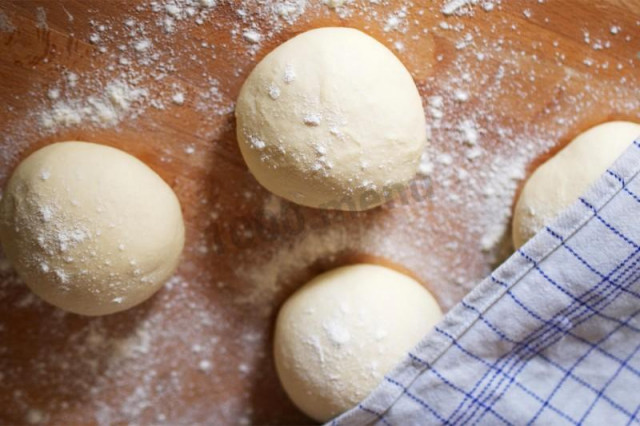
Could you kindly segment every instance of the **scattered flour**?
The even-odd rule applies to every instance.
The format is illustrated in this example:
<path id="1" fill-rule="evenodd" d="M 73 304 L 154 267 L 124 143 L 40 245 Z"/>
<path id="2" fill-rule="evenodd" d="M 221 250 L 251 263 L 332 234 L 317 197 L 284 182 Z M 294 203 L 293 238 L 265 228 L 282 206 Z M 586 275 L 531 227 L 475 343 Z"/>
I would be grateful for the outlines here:
<path id="1" fill-rule="evenodd" d="M 10 33 L 14 32 L 16 28 L 12 21 L 9 18 L 4 12 L 5 11 L 0 10 L 0 32 L 5 32 Z"/>
<path id="2" fill-rule="evenodd" d="M 69 97 L 59 100 L 60 94 L 58 89 L 50 89 L 47 96 L 53 100 L 57 100 L 50 109 L 39 114 L 39 121 L 44 128 L 54 130 L 61 128 L 73 126 L 88 122 L 101 127 L 113 126 L 119 122 L 122 118 L 136 116 L 142 112 L 144 108 L 135 108 L 148 94 L 147 89 L 132 86 L 121 80 L 115 80 L 105 85 L 105 92 L 101 95 L 74 98 Z M 78 78 L 69 80 L 75 82 Z"/>
<path id="3" fill-rule="evenodd" d="M 179 105 L 183 105 L 185 100 L 184 94 L 181 92 L 177 92 L 172 96 L 172 100 L 174 104 Z"/>
<path id="4" fill-rule="evenodd" d="M 39 6 L 35 8 L 36 14 L 36 27 L 41 30 L 47 30 L 48 28 L 47 19 L 47 15 L 46 11 L 44 7 Z"/>
<path id="5" fill-rule="evenodd" d="M 0 394 L 0 402 L 12 423 L 120 424 L 239 424 L 274 423 L 280 412 L 264 418 L 254 410 L 256 397 L 267 395 L 286 400 L 279 390 L 268 348 L 273 315 L 288 293 L 319 271 L 364 254 L 402 265 L 428 285 L 446 310 L 455 304 L 510 251 L 509 224 L 513 199 L 529 165 L 589 119 L 590 111 L 602 108 L 604 98 L 609 111 L 639 111 L 638 97 L 631 89 L 638 59 L 631 58 L 599 62 L 597 54 L 617 44 L 637 41 L 628 24 L 608 21 L 601 30 L 587 28 L 579 37 L 591 54 L 569 64 L 562 39 L 525 46 L 515 43 L 525 17 L 545 22 L 545 5 L 533 3 L 518 11 L 518 20 L 501 15 L 501 0 L 453 0 L 438 4 L 401 1 L 391 7 L 383 1 L 240 0 L 232 2 L 209 0 L 151 0 L 138 4 L 120 18 L 95 18 L 86 25 L 85 42 L 103 66 L 86 69 L 59 69 L 59 79 L 28 90 L 34 105 L 31 113 L 11 115 L 3 130 L 0 175 L 3 181 L 21 153 L 46 136 L 90 128 L 117 130 L 134 125 L 142 113 L 170 118 L 184 111 L 185 94 L 200 120 L 192 138 L 176 135 L 173 145 L 156 144 L 158 158 L 168 162 L 184 157 L 195 166 L 187 172 L 212 169 L 217 151 L 227 152 L 232 140 L 233 95 L 226 92 L 230 78 L 210 72 L 216 62 L 228 61 L 227 46 L 213 38 L 194 41 L 193 33 L 222 33 L 234 49 L 248 54 L 233 57 L 233 82 L 247 74 L 265 44 L 281 33 L 292 34 L 305 25 L 307 13 L 344 25 L 351 16 L 382 36 L 407 64 L 413 64 L 412 52 L 433 35 L 448 46 L 435 56 L 439 72 L 421 77 L 421 87 L 431 143 L 420 159 L 417 179 L 402 197 L 370 213 L 311 212 L 266 193 L 239 171 L 232 186 L 215 170 L 206 175 L 173 176 L 181 195 L 200 200 L 199 211 L 186 213 L 191 234 L 179 273 L 152 300 L 117 317 L 81 318 L 50 308 L 26 290 L 0 256 L 0 302 L 8 308 L 0 319 L 0 383 L 13 390 Z M 296 70 L 290 64 L 266 89 L 275 102 L 288 85 L 296 85 Z M 65 230 L 43 242 L 61 250 L 88 236 L 80 230 Z M 19 339 L 18 332 L 30 337 L 29 358 L 16 364 L 17 348 L 2 343 Z M 528 92 L 548 90 L 551 81 L 564 98 L 542 104 Z M 34 9 L 38 31 L 53 26 L 53 8 Z M 324 328 L 332 342 L 342 346 L 352 338 L 331 322 Z M 555 50 L 558 67 L 536 66 L 540 49 Z M 0 10 L 0 32 L 15 32 L 15 20 Z M 299 112 L 306 125 L 320 125 L 323 117 L 313 111 Z M 495 19 L 495 28 L 476 27 L 472 18 L 476 9 L 484 19 Z M 57 206 L 42 206 L 40 220 L 54 224 Z M 523 118 L 514 121 L 507 93 L 514 95 Z M 201 77 L 197 86 L 181 78 L 184 70 L 195 70 Z M 45 263 L 38 266 L 59 276 L 62 288 L 68 276 Z M 580 72 L 603 76 L 607 85 L 583 77 Z M 256 138 L 252 147 L 263 151 L 266 143 Z M 210 188 L 213 177 L 223 182 L 222 188 Z M 11 325 L 29 317 L 19 332 Z M 45 182 L 52 174 L 44 169 L 39 177 Z M 235 17 L 229 21 L 217 19 L 224 13 Z M 572 93 L 576 83 L 585 90 Z"/>
<path id="6" fill-rule="evenodd" d="M 244 39 L 251 43 L 258 43 L 262 40 L 262 35 L 257 31 L 253 29 L 249 29 L 244 31 L 243 34 Z"/>
<path id="7" fill-rule="evenodd" d="M 454 14 L 464 7 L 470 5 L 478 4 L 478 0 L 450 0 L 442 7 L 441 12 L 446 16 L 452 15 Z"/>

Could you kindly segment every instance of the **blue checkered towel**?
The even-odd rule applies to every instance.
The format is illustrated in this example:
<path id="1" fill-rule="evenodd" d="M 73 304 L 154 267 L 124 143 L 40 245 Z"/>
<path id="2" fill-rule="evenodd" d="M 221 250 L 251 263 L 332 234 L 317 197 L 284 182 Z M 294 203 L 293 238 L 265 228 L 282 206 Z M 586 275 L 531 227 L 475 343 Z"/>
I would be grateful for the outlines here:
<path id="1" fill-rule="evenodd" d="M 425 425 L 440 424 L 463 425 L 585 424 L 594 425 L 625 425 L 640 423 L 640 222 L 640 140 L 635 142 L 583 197 L 509 259 L 450 312 L 431 334 L 427 336 L 365 401 L 332 422 L 336 425 Z"/>

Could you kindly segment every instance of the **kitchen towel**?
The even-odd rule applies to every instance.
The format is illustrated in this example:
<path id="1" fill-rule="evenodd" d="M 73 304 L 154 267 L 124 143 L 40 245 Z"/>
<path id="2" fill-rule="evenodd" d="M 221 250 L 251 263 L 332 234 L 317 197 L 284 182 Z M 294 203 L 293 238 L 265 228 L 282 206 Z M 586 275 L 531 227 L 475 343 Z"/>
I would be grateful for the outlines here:
<path id="1" fill-rule="evenodd" d="M 384 380 L 368 398 L 330 423 L 334 425 L 523 425 L 528 424 L 551 425 L 619 425 L 640 424 L 640 142 L 639 138 L 576 203 L 513 255 L 445 316 L 444 320 Z"/>

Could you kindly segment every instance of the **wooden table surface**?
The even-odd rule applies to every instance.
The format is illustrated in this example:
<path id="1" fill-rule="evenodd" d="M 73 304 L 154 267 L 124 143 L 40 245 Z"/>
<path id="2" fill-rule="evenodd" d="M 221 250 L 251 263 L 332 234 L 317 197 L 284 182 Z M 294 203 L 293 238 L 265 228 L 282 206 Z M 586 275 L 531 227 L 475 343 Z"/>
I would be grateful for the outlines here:
<path id="1" fill-rule="evenodd" d="M 320 1 L 219 1 L 213 7 L 183 0 L 131 1 L 111 0 L 5 0 L 0 3 L 0 184 L 4 183 L 20 159 L 37 148 L 55 141 L 84 140 L 116 146 L 142 159 L 172 185 L 182 203 L 188 239 L 177 275 L 155 297 L 130 311 L 102 318 L 87 318 L 64 313 L 33 298 L 5 261 L 0 260 L 0 424 L 301 424 L 309 421 L 291 405 L 276 379 L 271 353 L 271 332 L 278 305 L 311 276 L 334 265 L 364 260 L 395 265 L 418 278 L 434 292 L 446 310 L 458 301 L 509 251 L 509 213 L 519 183 L 534 166 L 585 128 L 616 117 L 640 121 L 640 0 L 486 0 L 443 14 L 443 2 L 354 0 L 334 10 Z M 256 62 L 279 43 L 304 30 L 323 26 L 350 26 L 364 30 L 394 50 L 413 75 L 422 94 L 431 136 L 428 161 L 407 197 L 393 204 L 364 213 L 338 213 L 301 208 L 273 197 L 256 183 L 243 162 L 235 138 L 233 104 L 243 81 Z M 97 118 L 94 99 L 107 104 L 116 115 L 106 123 Z M 109 87 L 124 83 L 130 96 L 125 103 L 109 98 Z M 66 109 L 72 118 L 51 115 Z M 46 126 L 46 118 L 54 117 L 55 125 Z"/>

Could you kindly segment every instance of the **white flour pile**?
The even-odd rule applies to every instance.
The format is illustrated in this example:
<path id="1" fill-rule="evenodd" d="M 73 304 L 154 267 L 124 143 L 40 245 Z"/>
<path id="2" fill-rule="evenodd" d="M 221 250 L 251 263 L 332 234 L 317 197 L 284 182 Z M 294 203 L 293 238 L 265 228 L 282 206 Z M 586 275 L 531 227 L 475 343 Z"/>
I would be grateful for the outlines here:
<path id="1" fill-rule="evenodd" d="M 511 209 L 515 193 L 531 162 L 575 133 L 605 106 L 611 112 L 640 111 L 639 58 L 597 54 L 620 44 L 638 43 L 640 20 L 633 27 L 603 21 L 600 28 L 583 29 L 583 40 L 564 39 L 549 31 L 541 41 L 520 41 L 524 22 L 533 19 L 542 31 L 558 17 L 546 14 L 547 1 L 527 2 L 519 7 L 500 0 L 453 0 L 422 7 L 422 2 L 399 1 L 390 6 L 379 0 L 238 0 L 153 0 L 122 11 L 116 19 L 90 11 L 91 21 L 81 22 L 65 9 L 68 24 L 84 29 L 81 48 L 86 50 L 87 60 L 76 68 L 55 68 L 57 79 L 36 80 L 24 96 L 32 98 L 27 114 L 5 99 L 8 119 L 0 137 L 0 182 L 4 183 L 20 155 L 36 142 L 76 136 L 80 130 L 106 134 L 178 128 L 185 110 L 198 114 L 198 124 L 189 135 L 176 130 L 173 143 L 158 143 L 149 150 L 161 162 L 180 171 L 171 183 L 181 197 L 199 200 L 186 208 L 189 236 L 180 273 L 151 301 L 120 316 L 90 319 L 69 315 L 44 305 L 22 286 L 5 260 L 0 260 L 0 302 L 4 308 L 0 331 L 0 423 L 199 424 L 301 423 L 275 382 L 269 343 L 275 305 L 308 276 L 353 254 L 381 258 L 407 268 L 430 286 L 446 310 L 456 303 L 508 253 Z M 241 165 L 238 151 L 231 147 L 235 85 L 272 46 L 275 34 L 298 32 L 317 22 L 348 25 L 350 18 L 392 48 L 419 80 L 432 139 L 414 184 L 404 198 L 372 212 L 353 214 L 301 210 L 264 192 L 251 178 L 233 169 L 235 180 L 229 182 L 216 159 Z M 37 31 L 51 31 L 59 11 L 53 4 L 30 12 Z M 0 12 L 0 36 L 16 33 L 19 20 L 7 10 Z M 579 43 L 589 52 L 577 62 L 564 54 Z M 216 187 L 192 177 L 216 176 Z M 540 62 L 552 51 L 557 67 Z M 182 78 L 183 73 L 200 76 L 196 85 Z M 27 330 L 14 330 L 15 323 L 26 324 Z M 229 59 L 228 50 L 245 52 Z M 585 70 L 599 78 L 584 78 Z M 513 118 L 513 108 L 524 113 Z"/>

